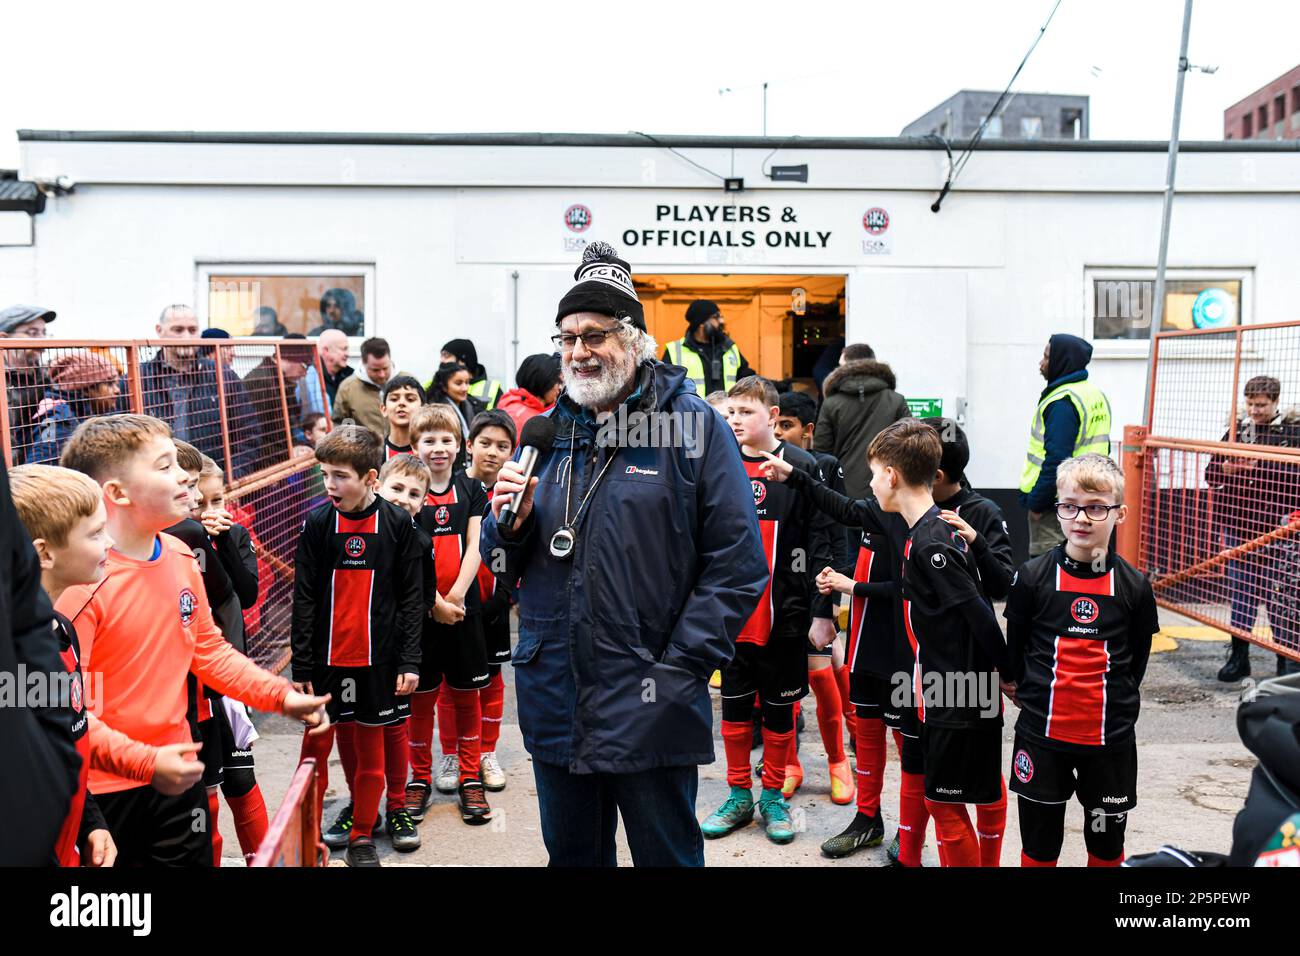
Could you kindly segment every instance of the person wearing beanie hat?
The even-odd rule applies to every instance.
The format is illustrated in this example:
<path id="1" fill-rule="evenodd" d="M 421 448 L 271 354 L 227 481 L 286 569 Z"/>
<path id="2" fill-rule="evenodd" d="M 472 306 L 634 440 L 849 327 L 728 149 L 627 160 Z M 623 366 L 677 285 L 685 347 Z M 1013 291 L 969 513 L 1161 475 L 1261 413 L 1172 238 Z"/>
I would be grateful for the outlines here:
<path id="1" fill-rule="evenodd" d="M 118 400 L 121 393 L 118 370 L 104 357 L 88 352 L 79 351 L 63 355 L 50 364 L 48 375 L 50 383 L 34 414 L 35 440 L 23 456 L 21 449 L 15 448 L 15 458 L 28 464 L 56 464 L 63 445 L 83 419 L 98 415 L 112 414 L 118 410 Z"/>
<path id="2" fill-rule="evenodd" d="M 441 360 L 443 364 L 454 362 L 464 365 L 471 375 L 469 394 L 477 403 L 484 406 L 485 410 L 496 408 L 504 390 L 499 380 L 488 379 L 484 366 L 479 363 L 476 348 L 470 339 L 454 339 L 449 341 L 442 347 Z"/>
<path id="3" fill-rule="evenodd" d="M 621 820 L 635 866 L 702 866 L 703 840 L 695 812 L 699 765 L 714 758 L 709 676 L 733 655 L 736 638 L 769 580 L 750 485 L 729 427 L 698 395 L 682 369 L 659 362 L 625 261 L 604 241 L 587 245 L 574 285 L 559 303 L 556 339 L 564 388 L 546 417 L 529 424 L 552 423 L 553 444 L 520 436 L 539 451 L 530 481 L 517 460 L 502 465 L 481 530 L 480 552 L 502 582 L 518 583 L 519 637 L 513 659 L 520 728 L 533 763 L 542 834 L 553 866 L 616 866 L 615 832 Z M 518 493 L 513 520 L 500 524 L 504 506 Z"/>
<path id="4" fill-rule="evenodd" d="M 666 345 L 662 360 L 685 368 L 701 397 L 718 390 L 728 391 L 741 379 L 755 374 L 737 346 L 726 334 L 725 323 L 718 306 L 712 301 L 700 299 L 692 302 L 686 312 L 687 334 L 682 338 Z"/>
<path id="5" fill-rule="evenodd" d="M 561 388 L 560 359 L 552 354 L 535 354 L 525 358 L 516 373 L 517 387 L 504 393 L 497 405 L 498 409 L 507 413 L 514 423 L 517 435 L 522 432 L 524 424 L 533 417 L 544 412 L 554 404 Z"/>

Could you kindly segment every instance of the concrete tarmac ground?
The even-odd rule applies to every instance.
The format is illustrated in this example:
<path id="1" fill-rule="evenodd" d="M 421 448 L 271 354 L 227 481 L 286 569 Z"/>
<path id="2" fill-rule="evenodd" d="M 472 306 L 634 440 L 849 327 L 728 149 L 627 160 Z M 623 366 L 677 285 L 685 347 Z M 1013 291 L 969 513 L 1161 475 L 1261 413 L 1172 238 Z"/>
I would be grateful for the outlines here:
<path id="1" fill-rule="evenodd" d="M 1214 677 L 1226 654 L 1226 641 L 1170 612 L 1161 611 L 1162 624 L 1173 629 L 1175 647 L 1154 653 L 1142 687 L 1142 711 L 1138 728 L 1139 769 L 1138 806 L 1129 816 L 1126 846 L 1128 854 L 1148 852 L 1167 842 L 1188 849 L 1228 852 L 1233 820 L 1244 801 L 1255 760 L 1236 736 L 1235 714 L 1242 688 L 1218 683 Z M 506 708 L 498 754 L 509 779 L 506 791 L 488 795 L 495 815 L 492 824 L 474 827 L 461 823 L 453 795 L 435 794 L 435 803 L 419 829 L 423 845 L 417 852 L 396 854 L 382 834 L 376 840 L 383 866 L 472 865 L 541 866 L 548 861 L 541 837 L 530 757 L 524 752 L 515 709 L 511 669 L 506 666 Z M 820 842 L 841 830 L 854 814 L 853 806 L 836 806 L 830 803 L 826 760 L 811 695 L 803 701 L 806 723 L 800 752 L 806 780 L 791 802 L 800 831 L 792 844 L 780 848 L 767 840 L 758 821 L 722 839 L 704 843 L 708 866 L 881 866 L 887 863 L 883 845 L 834 862 L 819 853 Z M 261 738 L 255 745 L 257 776 L 271 813 L 279 806 L 298 760 L 301 726 L 281 716 L 258 715 Z M 727 794 L 722 744 L 717 734 L 719 704 L 714 691 L 716 762 L 701 768 L 697 814 L 702 820 Z M 1083 809 L 1075 802 L 1069 811 L 1061 865 L 1084 865 Z M 898 762 L 891 742 L 883 799 L 887 841 L 897 824 Z M 1001 864 L 1016 867 L 1020 852 L 1016 799 L 1011 795 Z M 325 811 L 326 826 L 347 798 L 341 768 L 333 755 Z M 225 865 L 240 865 L 239 850 L 228 808 L 223 803 L 220 819 Z M 1274 674 L 1273 656 L 1255 648 L 1251 656 L 1257 678 Z M 1009 772 L 1015 709 L 1008 706 L 1004 736 L 1004 772 Z M 931 825 L 922 862 L 927 866 L 938 866 Z M 620 833 L 620 865 L 632 863 Z M 341 851 L 335 853 L 331 865 L 342 865 Z"/>

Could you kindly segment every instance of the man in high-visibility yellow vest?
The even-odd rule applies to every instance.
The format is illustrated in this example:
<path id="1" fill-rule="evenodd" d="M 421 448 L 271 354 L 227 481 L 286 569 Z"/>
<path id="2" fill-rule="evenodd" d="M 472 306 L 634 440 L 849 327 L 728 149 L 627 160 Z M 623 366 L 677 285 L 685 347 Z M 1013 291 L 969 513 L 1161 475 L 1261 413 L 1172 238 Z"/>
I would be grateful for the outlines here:
<path id="1" fill-rule="evenodd" d="M 487 410 L 495 408 L 504 390 L 500 381 L 488 378 L 484 367 L 478 362 L 476 348 L 473 342 L 467 339 L 452 339 L 442 347 L 441 359 L 443 363 L 454 361 L 460 362 L 469 370 L 471 378 L 468 394 Z"/>
<path id="2" fill-rule="evenodd" d="M 728 391 L 742 378 L 755 374 L 735 344 L 726 334 L 725 322 L 717 305 L 709 300 L 695 300 L 686 311 L 687 333 L 683 338 L 666 344 L 662 361 L 685 368 L 699 395 L 703 397 L 719 390 Z"/>
<path id="3" fill-rule="evenodd" d="M 1088 379 L 1087 367 L 1092 355 L 1092 344 L 1074 335 L 1056 334 L 1051 336 L 1039 364 L 1039 372 L 1049 382 L 1042 392 L 1031 425 L 1030 440 L 1020 486 L 1020 504 L 1028 511 L 1030 556 L 1041 555 L 1065 540 L 1055 513 L 1057 465 L 1063 460 L 1087 453 L 1110 454 L 1111 410 L 1107 396 Z"/>

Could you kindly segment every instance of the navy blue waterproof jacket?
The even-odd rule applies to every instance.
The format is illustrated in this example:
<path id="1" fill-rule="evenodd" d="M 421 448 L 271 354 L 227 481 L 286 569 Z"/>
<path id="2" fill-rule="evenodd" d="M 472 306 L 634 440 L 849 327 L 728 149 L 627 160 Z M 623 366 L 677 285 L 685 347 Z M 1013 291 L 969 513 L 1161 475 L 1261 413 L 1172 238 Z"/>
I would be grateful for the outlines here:
<path id="1" fill-rule="evenodd" d="M 676 412 L 691 421 L 692 441 L 648 445 L 647 434 L 637 435 L 634 414 L 613 447 L 600 447 L 596 422 L 563 395 L 551 413 L 558 433 L 553 451 L 539 459 L 533 512 L 507 539 L 489 512 L 481 527 L 482 560 L 508 585 L 518 580 L 519 635 L 513 658 L 520 724 L 527 750 L 537 760 L 566 767 L 573 773 L 624 773 L 712 762 L 714 756 L 708 676 L 733 656 L 735 638 L 757 605 L 768 579 L 752 492 L 734 437 L 719 415 L 699 398 L 681 368 L 648 361 L 639 370 L 638 387 L 619 412 Z M 573 555 L 563 562 L 549 555 L 549 540 L 564 521 L 567 472 L 572 468 L 573 510 L 611 454 L 615 456 L 581 518 Z"/>

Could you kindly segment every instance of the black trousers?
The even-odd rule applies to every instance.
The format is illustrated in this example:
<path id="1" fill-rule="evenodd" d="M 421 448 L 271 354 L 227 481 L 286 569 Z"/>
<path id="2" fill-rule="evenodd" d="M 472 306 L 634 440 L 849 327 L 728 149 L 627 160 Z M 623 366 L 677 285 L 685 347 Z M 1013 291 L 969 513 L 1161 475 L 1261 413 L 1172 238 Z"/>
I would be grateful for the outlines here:
<path id="1" fill-rule="evenodd" d="M 213 865 L 213 847 L 206 789 L 201 779 L 189 791 L 177 796 L 164 796 L 149 785 L 95 796 L 118 850 L 117 867 L 200 867 Z"/>

